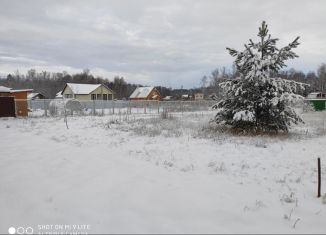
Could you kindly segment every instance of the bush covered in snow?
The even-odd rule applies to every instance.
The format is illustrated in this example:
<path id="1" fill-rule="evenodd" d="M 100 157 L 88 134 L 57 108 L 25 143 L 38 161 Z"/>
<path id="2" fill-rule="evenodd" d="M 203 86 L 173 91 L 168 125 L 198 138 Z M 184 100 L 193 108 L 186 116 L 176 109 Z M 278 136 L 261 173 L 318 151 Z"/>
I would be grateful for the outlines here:
<path id="1" fill-rule="evenodd" d="M 64 99 L 58 100 L 60 99 L 54 99 L 56 100 L 52 100 L 49 105 L 49 111 L 51 116 L 62 115 L 64 115 L 65 111 L 68 112 L 65 114 L 72 114 L 75 112 L 79 113 L 79 115 L 82 111 L 83 110 L 82 105 L 78 100 L 74 99 Z"/>
<path id="2" fill-rule="evenodd" d="M 235 62 L 237 69 L 240 74 L 239 78 L 224 82 L 220 85 L 224 92 L 224 98 L 212 107 L 218 111 L 215 117 L 216 123 L 230 125 L 234 128 L 242 130 L 257 131 L 288 131 L 288 127 L 293 123 L 303 122 L 299 116 L 291 106 L 303 97 L 297 94 L 305 88 L 305 84 L 273 77 L 271 76 L 276 73 L 285 65 L 284 61 L 291 58 L 299 57 L 291 50 L 299 46 L 298 37 L 291 43 L 287 46 L 279 49 L 276 46 L 277 39 L 272 38 L 268 33 L 267 24 L 263 22 L 258 34 L 260 41 L 255 44 L 251 39 L 249 44 L 245 45 L 245 49 L 242 53 L 234 49 L 227 48 L 230 54 L 236 58 Z"/>

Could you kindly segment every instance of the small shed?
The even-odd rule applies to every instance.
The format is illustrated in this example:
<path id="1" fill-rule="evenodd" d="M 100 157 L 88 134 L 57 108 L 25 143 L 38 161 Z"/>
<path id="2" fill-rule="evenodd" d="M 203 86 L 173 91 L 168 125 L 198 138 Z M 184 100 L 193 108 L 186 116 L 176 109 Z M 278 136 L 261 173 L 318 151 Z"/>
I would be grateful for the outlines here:
<path id="1" fill-rule="evenodd" d="M 27 98 L 27 99 L 31 100 L 40 99 L 45 99 L 46 97 L 41 93 L 35 92 L 31 92 L 33 93 L 28 93 Z"/>
<path id="2" fill-rule="evenodd" d="M 161 99 L 161 95 L 159 91 L 154 87 L 137 87 L 133 93 L 131 94 L 129 99 L 132 100 L 155 100 L 160 101 Z"/>
<path id="3" fill-rule="evenodd" d="M 191 100 L 192 98 L 193 97 L 189 94 L 183 94 L 182 96 L 181 94 L 181 99 L 185 101 L 186 100 Z"/>
<path id="4" fill-rule="evenodd" d="M 306 100 L 311 103 L 315 110 L 320 111 L 321 111 L 326 109 L 326 94 L 321 92 L 312 92 L 314 93 L 310 93 L 307 97 Z"/>
<path id="5" fill-rule="evenodd" d="M 195 100 L 203 100 L 204 98 L 204 94 L 202 93 L 195 93 L 194 98 L 195 96 Z"/>
<path id="6" fill-rule="evenodd" d="M 166 96 L 161 100 L 165 101 L 169 101 L 172 100 L 172 96 Z"/>
<path id="7" fill-rule="evenodd" d="M 12 89 L 7 87 L 1 86 L 0 87 L 0 97 L 14 97 L 15 105 L 15 112 L 17 116 L 28 116 L 28 111 L 27 94 L 28 92 L 32 92 L 34 90 L 32 89 Z"/>

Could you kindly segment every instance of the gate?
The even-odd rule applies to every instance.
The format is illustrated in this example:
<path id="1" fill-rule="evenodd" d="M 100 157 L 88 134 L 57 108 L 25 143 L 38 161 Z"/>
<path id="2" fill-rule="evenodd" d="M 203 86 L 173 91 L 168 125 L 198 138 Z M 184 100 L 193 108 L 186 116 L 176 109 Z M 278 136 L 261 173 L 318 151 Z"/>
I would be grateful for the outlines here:
<path id="1" fill-rule="evenodd" d="M 0 97 L 0 117 L 16 117 L 15 106 L 15 101 L 14 97 Z"/>

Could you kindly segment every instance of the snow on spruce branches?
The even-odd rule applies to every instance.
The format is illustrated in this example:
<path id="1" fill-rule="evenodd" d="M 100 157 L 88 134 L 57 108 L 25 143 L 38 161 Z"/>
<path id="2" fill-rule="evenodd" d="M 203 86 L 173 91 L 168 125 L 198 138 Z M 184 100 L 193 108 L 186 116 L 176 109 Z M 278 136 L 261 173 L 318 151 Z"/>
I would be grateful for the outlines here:
<path id="1" fill-rule="evenodd" d="M 256 131 L 288 131 L 289 126 L 293 123 L 304 122 L 290 105 L 304 98 L 296 93 L 305 89 L 306 84 L 300 83 L 279 78 L 273 78 L 271 74 L 277 74 L 278 71 L 285 66 L 285 61 L 292 58 L 299 57 L 291 50 L 299 45 L 298 37 L 289 45 L 279 49 L 276 46 L 277 39 L 268 34 L 268 28 L 266 23 L 263 21 L 258 34 L 260 41 L 255 43 L 250 39 L 249 44 L 245 44 L 245 50 L 241 52 L 231 48 L 227 48 L 231 56 L 236 57 L 235 64 L 240 75 L 240 78 L 229 80 L 220 84 L 224 92 L 224 98 L 212 107 L 218 111 L 215 117 L 215 122 L 219 124 L 225 124 L 241 130 Z"/>

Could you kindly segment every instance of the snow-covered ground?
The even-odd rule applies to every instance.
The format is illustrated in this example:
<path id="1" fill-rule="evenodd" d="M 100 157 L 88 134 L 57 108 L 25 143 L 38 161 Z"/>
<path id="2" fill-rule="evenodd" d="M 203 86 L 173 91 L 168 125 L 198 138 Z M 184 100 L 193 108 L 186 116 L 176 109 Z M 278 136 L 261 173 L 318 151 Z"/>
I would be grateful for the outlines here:
<path id="1" fill-rule="evenodd" d="M 83 117 L 68 117 L 68 130 L 62 118 L 0 118 L 0 233 L 7 233 L 9 227 L 33 228 L 34 233 L 49 232 L 126 233 L 324 233 L 326 229 L 326 206 L 321 198 L 317 198 L 317 157 L 321 157 L 322 167 L 323 193 L 326 193 L 326 142 L 324 118 L 326 114 L 317 111 L 302 115 L 307 124 L 294 127 L 289 135 L 267 136 L 236 136 L 212 130 L 213 126 L 208 124 L 208 120 L 214 115 L 210 111 L 196 113 L 172 114 L 171 118 L 164 119 L 148 115 L 123 116 Z M 73 225 L 88 225 L 87 229 L 72 229 Z"/>

